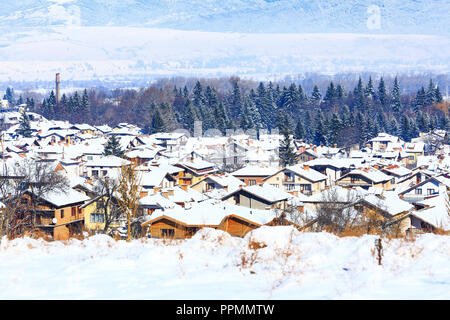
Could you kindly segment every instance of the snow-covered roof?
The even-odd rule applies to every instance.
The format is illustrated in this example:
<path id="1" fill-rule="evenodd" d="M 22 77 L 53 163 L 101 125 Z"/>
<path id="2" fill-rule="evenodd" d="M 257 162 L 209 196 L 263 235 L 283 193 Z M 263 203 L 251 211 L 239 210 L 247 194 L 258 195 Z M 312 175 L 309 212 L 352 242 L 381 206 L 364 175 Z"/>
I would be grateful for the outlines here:
<path id="1" fill-rule="evenodd" d="M 361 200 L 366 202 L 388 213 L 393 216 L 400 214 L 400 213 L 412 210 L 414 207 L 413 205 L 399 198 L 397 193 L 394 191 L 385 191 L 382 195 L 378 196 L 374 194 L 365 194 Z"/>
<path id="2" fill-rule="evenodd" d="M 64 192 L 62 191 L 54 191 L 48 192 L 41 197 L 41 198 L 58 207 L 68 206 L 67 205 L 86 201 L 90 199 L 88 196 L 71 188 L 67 188 Z"/>
<path id="3" fill-rule="evenodd" d="M 290 166 L 285 168 L 290 171 L 291 171 L 300 176 L 305 178 L 310 181 L 315 182 L 321 181 L 327 179 L 327 176 L 311 168 L 308 168 L 301 164 Z"/>
<path id="4" fill-rule="evenodd" d="M 103 156 L 97 159 L 86 162 L 85 166 L 88 167 L 120 167 L 123 165 L 128 165 L 132 162 L 129 161 L 113 155 L 109 155 L 107 156 Z"/>
<path id="5" fill-rule="evenodd" d="M 325 189 L 318 193 L 308 197 L 308 198 L 301 201 L 306 202 L 315 202 L 313 203 L 322 202 L 326 202 L 331 200 L 335 200 L 337 202 L 341 202 L 345 203 L 354 201 L 359 198 L 360 198 L 368 193 L 367 191 L 359 187 L 349 189 L 339 186 L 332 186 L 328 189 Z"/>
<path id="6" fill-rule="evenodd" d="M 363 169 L 356 169 L 351 171 L 339 179 L 340 180 L 344 177 L 348 175 L 352 175 L 357 174 L 362 176 L 365 177 L 371 181 L 375 183 L 378 183 L 390 180 L 392 178 L 391 177 L 380 171 L 376 169 L 372 168 L 367 168 Z"/>
<path id="7" fill-rule="evenodd" d="M 178 221 L 188 226 L 219 226 L 225 217 L 232 215 L 242 218 L 258 226 L 268 223 L 276 217 L 273 211 L 256 209 L 235 205 L 226 202 L 215 200 L 207 200 L 205 201 L 191 204 L 189 208 L 176 207 L 172 209 L 163 210 L 156 210 L 149 218 L 148 223 L 154 222 L 164 217 Z"/>
<path id="8" fill-rule="evenodd" d="M 420 210 L 410 212 L 412 215 L 437 228 L 441 228 L 446 231 L 450 231 L 450 216 L 447 209 L 446 205 L 448 197 L 446 193 L 437 196 L 420 202 L 421 204 L 431 206 Z"/>
<path id="9" fill-rule="evenodd" d="M 274 174 L 278 171 L 278 168 L 272 167 L 265 167 L 253 165 L 248 165 L 244 167 L 233 172 L 232 173 L 233 176 L 239 176 L 246 177 L 244 176 L 252 177 L 250 176 L 263 177 L 270 176 Z"/>
<path id="10" fill-rule="evenodd" d="M 294 196 L 276 187 L 270 185 L 270 184 L 265 183 L 261 185 L 254 185 L 241 188 L 237 190 L 226 195 L 224 198 L 228 198 L 232 194 L 241 190 L 243 190 L 249 193 L 267 201 L 273 203 L 280 201 L 291 199 Z"/>

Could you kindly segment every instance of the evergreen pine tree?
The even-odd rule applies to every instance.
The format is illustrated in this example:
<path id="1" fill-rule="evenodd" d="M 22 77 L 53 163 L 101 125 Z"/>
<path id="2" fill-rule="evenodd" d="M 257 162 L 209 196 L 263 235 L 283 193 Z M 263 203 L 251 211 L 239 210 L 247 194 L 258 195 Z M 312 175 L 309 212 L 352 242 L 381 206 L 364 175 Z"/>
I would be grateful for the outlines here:
<path id="1" fill-rule="evenodd" d="M 305 131 L 302 122 L 299 117 L 295 130 L 295 135 L 294 133 L 295 139 L 303 140 L 305 137 Z"/>
<path id="2" fill-rule="evenodd" d="M 371 98 L 373 99 L 375 95 L 375 91 L 372 79 L 373 78 L 369 77 L 369 80 L 367 85 L 364 91 L 366 97 Z"/>
<path id="3" fill-rule="evenodd" d="M 378 88 L 377 96 L 381 106 L 386 109 L 388 100 L 387 91 L 383 78 L 381 76 Z"/>
<path id="4" fill-rule="evenodd" d="M 337 93 L 336 95 L 336 90 L 332 81 L 331 81 L 327 89 L 326 93 L 324 97 L 324 101 L 329 109 L 330 108 L 336 103 L 336 99 Z"/>
<path id="5" fill-rule="evenodd" d="M 391 95 L 391 107 L 394 113 L 398 114 L 400 112 L 401 108 L 400 93 L 400 89 L 397 77 L 396 76 L 394 80 L 393 89 Z"/>
<path id="6" fill-rule="evenodd" d="M 353 109 L 364 113 L 366 110 L 366 101 L 364 91 L 364 89 L 361 77 L 359 77 L 358 83 L 353 92 L 354 98 Z"/>
<path id="7" fill-rule="evenodd" d="M 315 107 L 319 107 L 322 99 L 322 96 L 316 84 L 313 88 L 313 89 L 310 100 L 313 106 Z"/>
<path id="8" fill-rule="evenodd" d="M 436 102 L 436 89 L 432 79 L 430 79 L 428 89 L 426 93 L 425 101 L 425 105 L 428 106 L 429 106 Z"/>
<path id="9" fill-rule="evenodd" d="M 298 156 L 292 144 L 291 132 L 288 126 L 284 125 L 282 128 L 281 133 L 283 135 L 283 139 L 280 143 L 279 149 L 279 153 L 280 165 L 283 167 L 294 165 L 298 160 Z"/>
<path id="10" fill-rule="evenodd" d="M 162 132 L 166 131 L 166 127 L 164 122 L 161 116 L 160 112 L 158 108 L 156 108 L 155 112 L 152 118 L 151 127 L 151 132 L 154 133 Z"/>
<path id="11" fill-rule="evenodd" d="M 435 93 L 435 99 L 436 103 L 442 103 L 443 101 L 443 97 L 440 91 L 439 86 L 436 86 Z"/>
<path id="12" fill-rule="evenodd" d="M 426 93 L 423 86 L 422 86 L 417 93 L 414 105 L 414 112 L 416 112 L 416 113 L 423 110 L 426 105 Z"/>
<path id="13" fill-rule="evenodd" d="M 19 127 L 16 132 L 26 138 L 28 138 L 32 136 L 32 132 L 29 118 L 25 111 L 23 111 L 19 123 Z"/>
<path id="14" fill-rule="evenodd" d="M 401 138 L 405 141 L 409 141 L 410 139 L 410 135 L 411 131 L 409 118 L 404 114 L 403 114 L 400 119 L 400 123 L 399 134 Z"/>
<path id="15" fill-rule="evenodd" d="M 392 118 L 392 119 L 389 125 L 388 129 L 388 133 L 392 135 L 397 136 L 399 135 L 399 131 L 397 122 L 395 118 Z"/>
<path id="16" fill-rule="evenodd" d="M 321 110 L 320 109 L 316 116 L 314 121 L 315 125 L 314 135 L 313 139 L 313 143 L 316 145 L 320 145 L 322 144 L 326 145 L 326 135 L 325 120 L 323 114 Z"/>
<path id="17" fill-rule="evenodd" d="M 84 89 L 80 104 L 80 110 L 83 114 L 85 119 L 87 117 L 90 112 L 90 106 L 89 97 L 86 89 Z"/>
<path id="18" fill-rule="evenodd" d="M 116 135 L 110 135 L 109 139 L 105 145 L 103 153 L 104 156 L 113 155 L 119 157 L 123 157 L 125 151 L 121 149 L 119 138 L 116 137 Z"/>

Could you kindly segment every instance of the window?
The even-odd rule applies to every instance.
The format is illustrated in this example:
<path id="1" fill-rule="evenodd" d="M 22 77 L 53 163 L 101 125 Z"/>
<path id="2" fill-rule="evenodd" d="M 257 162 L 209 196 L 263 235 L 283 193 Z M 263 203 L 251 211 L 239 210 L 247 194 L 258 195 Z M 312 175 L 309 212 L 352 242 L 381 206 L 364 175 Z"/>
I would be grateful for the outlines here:
<path id="1" fill-rule="evenodd" d="M 415 190 L 415 194 L 420 195 L 422 194 L 422 189 L 418 188 L 416 189 Z"/>
<path id="2" fill-rule="evenodd" d="M 92 176 L 98 177 L 98 170 L 92 170 Z"/>
<path id="3" fill-rule="evenodd" d="M 102 170 L 102 175 L 105 176 L 107 175 L 107 170 Z"/>
<path id="4" fill-rule="evenodd" d="M 358 176 L 353 176 L 352 174 L 351 179 L 351 183 L 352 183 L 360 181 L 360 177 Z"/>
<path id="5" fill-rule="evenodd" d="M 206 183 L 206 191 L 210 191 L 210 190 L 214 189 L 214 183 Z"/>
<path id="6" fill-rule="evenodd" d="M 96 223 L 104 223 L 104 214 L 100 213 L 94 213 L 92 214 L 91 215 L 91 219 L 90 217 L 91 222 Z"/>
<path id="7" fill-rule="evenodd" d="M 87 156 L 88 161 L 89 160 L 93 160 L 93 156 Z"/>
<path id="8" fill-rule="evenodd" d="M 161 237 L 166 238 L 170 238 L 174 237 L 175 231 L 174 229 L 161 229 Z"/>
<path id="9" fill-rule="evenodd" d="M 76 209 L 76 207 L 72 207 L 71 210 L 71 214 L 72 216 L 76 216 L 77 207 Z"/>
<path id="10" fill-rule="evenodd" d="M 249 184 L 250 186 L 255 185 L 256 185 L 256 180 L 254 179 L 249 179 Z"/>
<path id="11" fill-rule="evenodd" d="M 61 209 L 60 214 L 61 219 L 65 218 L 64 217 L 64 209 Z"/>
<path id="12" fill-rule="evenodd" d="M 311 184 L 301 184 L 300 186 L 300 190 L 303 191 L 311 191 Z"/>
<path id="13" fill-rule="evenodd" d="M 433 189 L 427 189 L 427 195 L 431 195 L 435 193 L 435 190 Z"/>
<path id="14" fill-rule="evenodd" d="M 296 189 L 296 185 L 294 184 L 285 184 L 284 186 L 286 191 L 294 191 Z"/>

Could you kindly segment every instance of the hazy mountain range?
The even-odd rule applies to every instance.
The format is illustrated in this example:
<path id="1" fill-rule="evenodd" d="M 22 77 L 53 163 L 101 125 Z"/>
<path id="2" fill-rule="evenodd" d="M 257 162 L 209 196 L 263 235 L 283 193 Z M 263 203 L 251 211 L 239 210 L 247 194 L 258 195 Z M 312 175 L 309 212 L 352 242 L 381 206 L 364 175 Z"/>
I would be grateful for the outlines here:
<path id="1" fill-rule="evenodd" d="M 217 76 L 233 74 L 264 79 L 312 71 L 327 73 L 350 71 L 400 72 L 404 71 L 449 73 L 450 47 L 448 21 L 449 1 L 361 1 L 351 0 L 337 1 L 307 0 L 303 1 L 273 0 L 188 1 L 170 0 L 147 1 L 138 0 L 23 0 L 1 4 L 0 11 L 0 77 L 5 81 L 27 81 L 52 79 L 55 72 L 61 72 L 65 79 L 122 79 L 151 78 L 163 75 L 194 75 Z M 380 22 L 374 29 L 373 20 Z"/>

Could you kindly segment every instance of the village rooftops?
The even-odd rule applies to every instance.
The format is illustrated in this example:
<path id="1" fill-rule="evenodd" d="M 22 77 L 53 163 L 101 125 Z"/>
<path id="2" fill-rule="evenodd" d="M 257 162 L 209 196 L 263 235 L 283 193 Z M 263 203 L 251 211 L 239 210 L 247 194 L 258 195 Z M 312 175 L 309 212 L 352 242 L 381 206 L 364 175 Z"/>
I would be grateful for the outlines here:
<path id="1" fill-rule="evenodd" d="M 143 224 L 153 223 L 165 217 L 182 223 L 187 226 L 206 226 L 215 227 L 219 226 L 225 217 L 233 215 L 259 226 L 269 223 L 277 216 L 270 210 L 263 210 L 251 208 L 248 208 L 216 200 L 207 200 L 205 201 L 196 203 L 192 203 L 190 207 L 185 208 L 177 207 L 163 211 L 157 210 L 150 216 L 148 221 L 144 222 Z"/>
<path id="2" fill-rule="evenodd" d="M 327 176 L 302 164 L 298 164 L 298 165 L 289 166 L 284 169 L 291 171 L 300 176 L 312 182 L 316 182 L 324 180 L 328 179 L 327 178 Z"/>
<path id="3" fill-rule="evenodd" d="M 120 167 L 123 165 L 129 165 L 131 162 L 118 157 L 113 155 L 109 155 L 107 156 L 103 156 L 95 160 L 92 160 L 85 163 L 86 168 L 87 167 Z"/>
<path id="4" fill-rule="evenodd" d="M 412 173 L 412 171 L 402 166 L 395 164 L 396 165 L 392 165 L 382 168 L 381 170 L 386 172 L 389 174 L 394 175 L 398 177 L 403 177 L 408 175 Z"/>
<path id="5" fill-rule="evenodd" d="M 380 171 L 376 169 L 372 168 L 363 168 L 361 169 L 356 169 L 351 171 L 339 179 L 340 180 L 349 175 L 360 175 L 368 179 L 372 182 L 374 183 L 378 183 L 385 182 L 391 180 L 391 177 Z"/>
<path id="6" fill-rule="evenodd" d="M 445 193 L 432 198 L 418 202 L 426 207 L 420 210 L 412 211 L 410 214 L 414 216 L 436 228 L 440 228 L 446 231 L 450 231 L 450 216 L 447 209 L 446 204 L 448 201 L 448 195 Z"/>
<path id="7" fill-rule="evenodd" d="M 303 202 L 319 203 L 322 202 L 335 201 L 341 203 L 349 203 L 354 201 L 364 196 L 369 193 L 367 191 L 359 187 L 348 189 L 350 188 L 346 188 L 339 186 L 333 186 L 328 189 L 322 190 L 321 192 L 314 195 L 310 196 L 306 199 L 302 199 Z"/>
<path id="8" fill-rule="evenodd" d="M 276 203 L 276 202 L 288 200 L 294 197 L 293 195 L 284 191 L 279 188 L 272 186 L 268 184 L 264 184 L 260 185 L 254 185 L 240 188 L 236 190 L 225 195 L 222 199 L 227 199 L 232 195 L 238 192 L 244 191 L 249 193 L 253 195 L 270 203 Z"/>
<path id="9" fill-rule="evenodd" d="M 41 196 L 41 198 L 54 206 L 58 208 L 67 206 L 71 204 L 82 203 L 86 201 L 90 200 L 90 198 L 84 194 L 75 190 L 71 188 L 67 188 L 63 191 L 51 191 L 46 193 Z"/>
<path id="10" fill-rule="evenodd" d="M 392 142 L 394 143 L 401 142 L 400 138 L 399 137 L 390 135 L 386 133 L 379 133 L 377 137 L 370 139 L 369 142 Z"/>
<path id="11" fill-rule="evenodd" d="M 274 167 L 264 167 L 253 165 L 248 165 L 244 167 L 233 172 L 232 173 L 233 176 L 238 177 L 263 177 L 270 176 L 278 172 L 278 168 Z"/>
<path id="12" fill-rule="evenodd" d="M 303 165 L 307 165 L 311 167 L 316 166 L 327 166 L 341 169 L 344 168 L 349 168 L 353 167 L 360 166 L 362 162 L 363 161 L 359 159 L 341 158 L 329 158 L 321 157 L 323 158 L 319 158 L 308 161 L 303 163 Z"/>
<path id="13" fill-rule="evenodd" d="M 378 196 L 373 194 L 366 194 L 356 202 L 363 201 L 375 207 L 392 216 L 395 216 L 401 213 L 409 211 L 415 207 L 413 205 L 407 202 L 400 199 L 395 191 L 384 191 L 383 194 Z"/>

